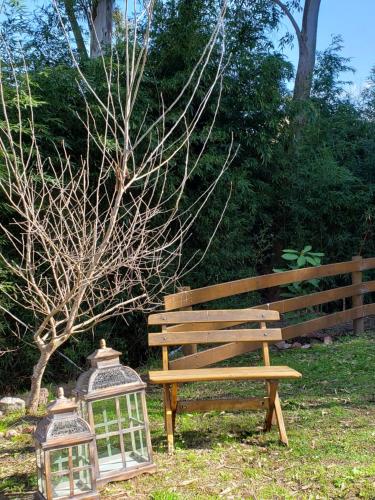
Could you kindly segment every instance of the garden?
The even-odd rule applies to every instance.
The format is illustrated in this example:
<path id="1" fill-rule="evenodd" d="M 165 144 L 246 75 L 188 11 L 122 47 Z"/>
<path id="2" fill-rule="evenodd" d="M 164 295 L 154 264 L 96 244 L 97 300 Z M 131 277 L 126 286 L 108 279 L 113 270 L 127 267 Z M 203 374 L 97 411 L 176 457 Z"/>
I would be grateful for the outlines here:
<path id="1" fill-rule="evenodd" d="M 203 414 L 187 414 L 180 418 L 176 431 L 176 450 L 173 456 L 167 455 L 160 388 L 149 385 L 147 396 L 154 456 L 159 471 L 155 474 L 140 476 L 128 481 L 108 484 L 101 493 L 101 498 L 148 498 L 158 500 L 237 498 L 281 498 L 373 498 L 375 494 L 374 403 L 374 378 L 375 346 L 373 332 L 359 337 L 344 337 L 328 346 L 317 341 L 309 350 L 293 349 L 272 353 L 273 363 L 291 365 L 304 374 L 301 380 L 283 384 L 281 394 L 291 447 L 286 448 L 279 445 L 276 431 L 264 435 L 261 429 L 262 418 L 259 412 L 219 412 Z M 0 488 L 10 498 L 27 498 L 36 486 L 36 467 L 31 435 L 19 434 L 8 440 L 1 440 Z M 214 393 L 218 396 L 225 396 L 226 392 L 242 397 L 248 393 L 249 383 L 236 383 L 234 389 L 229 382 L 184 386 L 184 397 L 203 397 Z M 22 415 L 15 414 L 1 421 L 1 431 L 30 426 L 30 421 Z M 260 363 L 259 354 L 251 354 L 240 358 L 241 365 Z M 148 367 L 142 367 L 141 374 L 146 375 Z"/>
<path id="2" fill-rule="evenodd" d="M 348 0 L 140 0 L 3 0 L 0 11 L 0 498 L 74 499 L 123 498 L 166 500 L 197 498 L 269 499 L 375 498 L 374 368 L 375 266 L 374 221 L 375 207 L 375 68 L 367 50 L 373 31 L 368 21 L 375 12 L 370 0 L 358 7 Z M 351 19 L 361 24 L 354 38 Z"/>

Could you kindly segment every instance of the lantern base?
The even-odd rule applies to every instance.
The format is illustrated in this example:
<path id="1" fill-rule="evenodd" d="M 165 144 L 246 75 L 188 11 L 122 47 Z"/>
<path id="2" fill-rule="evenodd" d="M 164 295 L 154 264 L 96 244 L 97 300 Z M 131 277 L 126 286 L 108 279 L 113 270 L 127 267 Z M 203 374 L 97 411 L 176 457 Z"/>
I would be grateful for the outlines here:
<path id="1" fill-rule="evenodd" d="M 140 465 L 139 467 L 135 467 L 130 470 L 123 470 L 114 472 L 110 475 L 103 477 L 97 477 L 96 483 L 98 487 L 104 486 L 106 484 L 110 482 L 117 481 L 121 481 L 130 479 L 144 473 L 150 474 L 156 472 L 157 468 L 155 464 L 151 463 L 147 465 Z"/>
<path id="2" fill-rule="evenodd" d="M 100 496 L 98 492 L 90 492 L 92 493 L 87 493 L 76 495 L 73 496 L 75 497 L 68 497 L 70 498 L 74 498 L 74 500 L 100 500 Z M 47 500 L 47 497 L 46 497 L 42 494 L 40 492 L 36 492 L 33 496 L 33 500 Z"/>

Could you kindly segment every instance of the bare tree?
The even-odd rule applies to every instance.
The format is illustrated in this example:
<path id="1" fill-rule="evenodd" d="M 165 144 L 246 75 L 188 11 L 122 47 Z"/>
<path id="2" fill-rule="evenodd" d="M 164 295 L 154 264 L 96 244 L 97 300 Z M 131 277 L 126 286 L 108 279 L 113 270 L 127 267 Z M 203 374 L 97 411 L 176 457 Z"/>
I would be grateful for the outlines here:
<path id="1" fill-rule="evenodd" d="M 87 139 L 87 151 L 78 168 L 73 166 L 68 151 L 56 144 L 59 161 L 43 158 L 36 133 L 32 106 L 27 109 L 28 127 L 31 131 L 31 146 L 23 149 L 24 106 L 24 91 L 21 87 L 18 68 L 13 70 L 12 80 L 18 116 L 18 126 L 12 125 L 9 117 L 3 77 L 1 73 L 0 97 L 4 123 L 0 136 L 0 152 L 5 162 L 6 176 L 2 189 L 15 215 L 12 227 L 0 227 L 18 257 L 10 261 L 4 253 L 0 255 L 7 268 L 17 277 L 17 294 L 8 294 L 13 303 L 33 313 L 34 342 L 41 354 L 33 370 L 28 410 L 33 413 L 37 408 L 42 376 L 53 353 L 69 339 L 116 315 L 124 315 L 134 310 L 148 310 L 159 305 L 161 293 L 183 276 L 195 263 L 181 264 L 182 246 L 194 222 L 230 161 L 232 154 L 229 145 L 227 160 L 213 184 L 190 206 L 181 209 L 181 199 L 186 184 L 196 168 L 210 137 L 220 101 L 223 60 L 222 11 L 208 42 L 185 84 L 174 101 L 167 106 L 160 95 L 160 115 L 150 123 L 147 113 L 138 129 L 134 130 L 134 110 L 146 65 L 154 0 L 149 0 L 141 12 L 134 12 L 139 3 L 125 5 L 125 82 L 121 81 L 118 61 L 114 55 L 108 67 L 103 60 L 108 91 L 105 99 L 101 98 L 76 63 L 79 79 L 78 83 L 86 100 L 86 116 L 80 117 Z M 215 103 L 214 116 L 200 152 L 191 159 L 190 140 L 208 103 Z M 173 192 L 166 188 L 172 165 L 177 159 L 182 163 L 182 172 Z M 210 74 L 206 92 L 201 96 L 202 80 L 207 71 L 214 50 L 218 54 L 214 75 Z M 99 128 L 87 96 L 93 98 L 105 125 L 103 131 Z M 31 100 L 31 92 L 26 73 L 27 91 Z M 92 174 L 95 169 L 97 176 L 94 184 Z"/>
<path id="2" fill-rule="evenodd" d="M 280 0 L 271 0 L 277 4 L 290 21 L 296 34 L 299 48 L 299 56 L 294 88 L 294 100 L 305 100 L 309 98 L 311 93 L 313 73 L 315 65 L 318 21 L 321 0 L 305 0 L 304 5 L 302 23 L 301 28 L 292 13 L 292 6 L 296 6 L 296 2 L 291 2 L 291 5 Z M 300 3 L 297 0 L 297 5 Z"/>

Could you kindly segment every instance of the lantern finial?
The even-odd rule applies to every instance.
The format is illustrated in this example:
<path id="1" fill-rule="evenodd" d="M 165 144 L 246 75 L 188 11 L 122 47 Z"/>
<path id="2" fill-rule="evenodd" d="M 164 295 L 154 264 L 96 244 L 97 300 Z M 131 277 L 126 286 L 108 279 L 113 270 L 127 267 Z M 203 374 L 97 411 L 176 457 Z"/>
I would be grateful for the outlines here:
<path id="1" fill-rule="evenodd" d="M 64 395 L 64 391 L 63 387 L 59 387 L 57 392 L 57 396 L 60 400 L 61 399 L 65 397 Z"/>
<path id="2" fill-rule="evenodd" d="M 107 345 L 106 347 L 106 341 L 105 339 L 101 339 L 100 342 L 100 348 L 102 349 L 106 349 Z"/>

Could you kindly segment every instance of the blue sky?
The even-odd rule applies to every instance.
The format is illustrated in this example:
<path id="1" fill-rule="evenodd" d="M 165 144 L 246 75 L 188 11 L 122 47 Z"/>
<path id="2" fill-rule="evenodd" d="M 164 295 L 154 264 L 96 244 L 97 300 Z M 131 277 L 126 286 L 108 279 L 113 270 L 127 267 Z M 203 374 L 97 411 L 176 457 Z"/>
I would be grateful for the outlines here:
<path id="1" fill-rule="evenodd" d="M 354 75 L 350 74 L 346 75 L 348 80 L 353 81 L 352 93 L 355 95 L 364 85 L 372 67 L 375 66 L 375 0 L 322 0 L 320 12 L 318 34 L 318 50 L 322 50 L 328 46 L 333 35 L 341 34 L 344 42 L 344 47 L 343 56 L 351 58 L 351 65 L 357 70 Z M 295 41 L 294 47 L 284 50 L 287 56 L 296 66 L 298 55 L 297 43 Z M 281 32 L 292 29 L 290 24 L 285 17 L 282 23 Z M 25 0 L 30 7 L 42 3 L 42 0 Z"/>
<path id="2" fill-rule="evenodd" d="M 332 35 L 342 34 L 344 45 L 343 56 L 351 58 L 351 65 L 357 70 L 354 75 L 350 73 L 344 77 L 353 82 L 352 92 L 355 96 L 365 84 L 371 69 L 375 64 L 375 0 L 322 0 L 321 4 L 318 29 L 318 37 L 317 46 L 318 50 L 322 50 L 327 47 L 330 43 Z M 290 60 L 296 65 L 298 58 L 298 51 L 297 42 L 295 41 L 293 49 L 286 49 L 285 52 Z M 291 30 L 291 25 L 285 17 L 283 23 L 283 29 Z"/>

